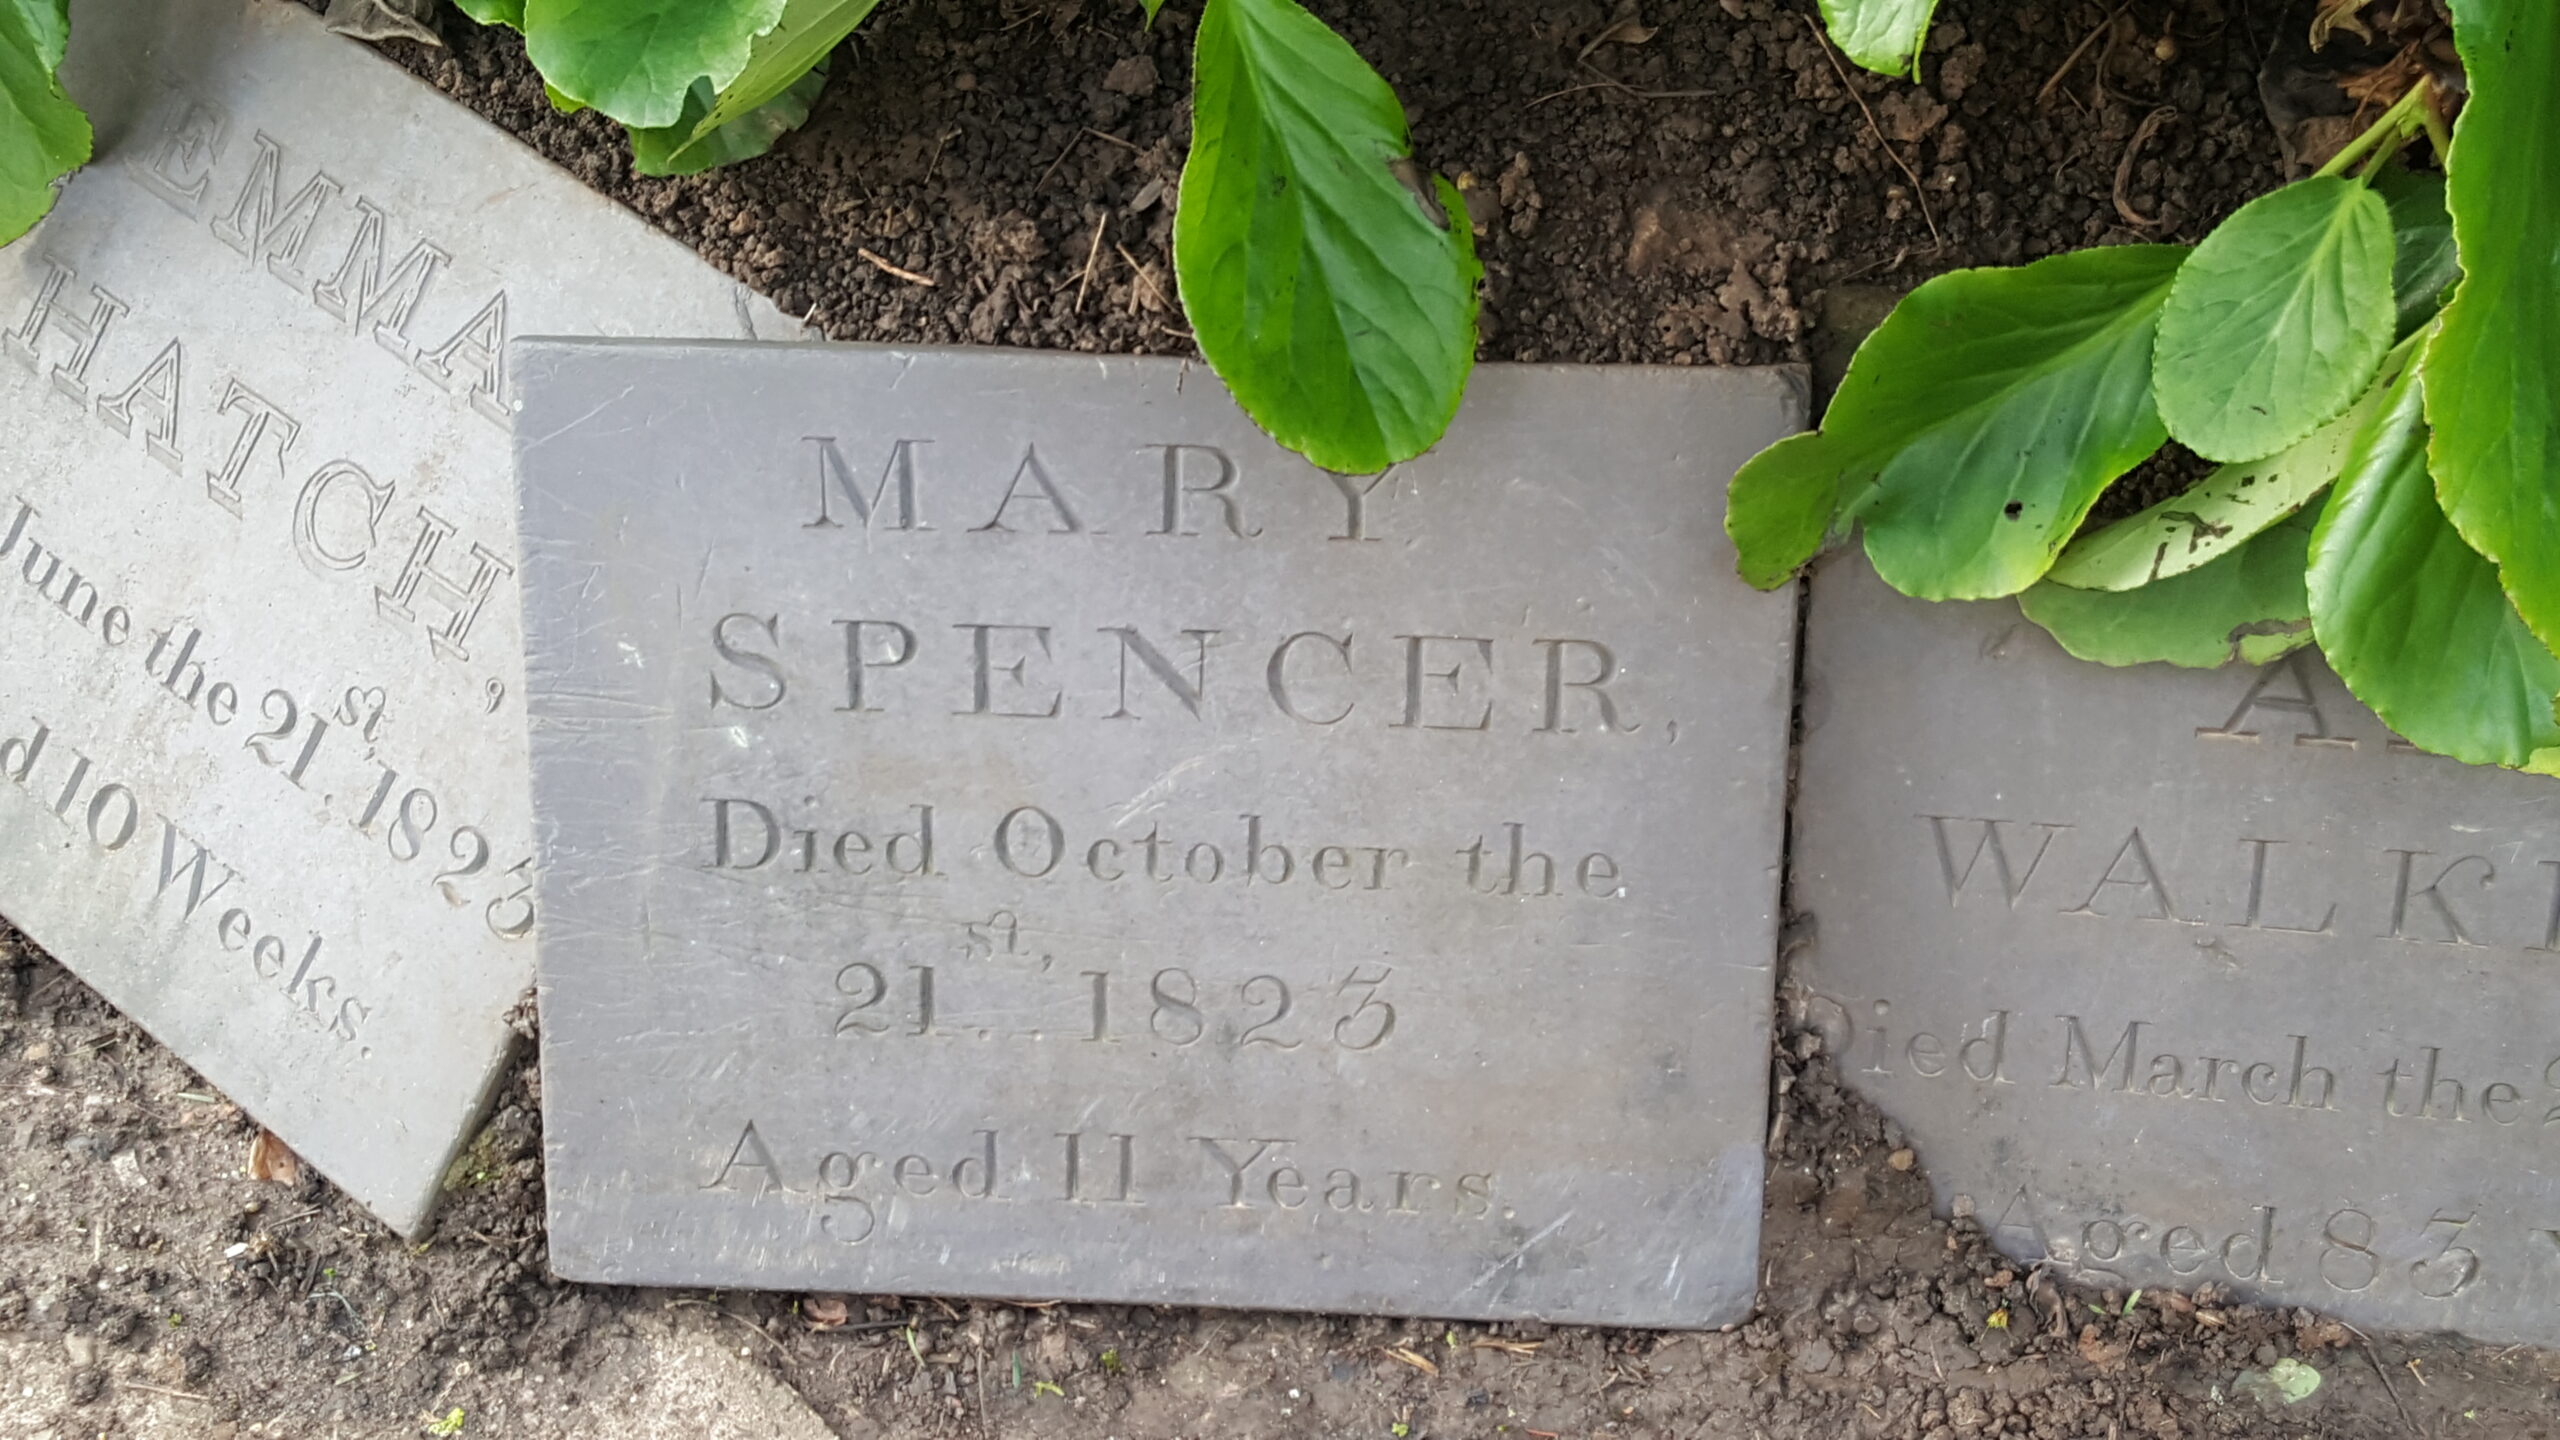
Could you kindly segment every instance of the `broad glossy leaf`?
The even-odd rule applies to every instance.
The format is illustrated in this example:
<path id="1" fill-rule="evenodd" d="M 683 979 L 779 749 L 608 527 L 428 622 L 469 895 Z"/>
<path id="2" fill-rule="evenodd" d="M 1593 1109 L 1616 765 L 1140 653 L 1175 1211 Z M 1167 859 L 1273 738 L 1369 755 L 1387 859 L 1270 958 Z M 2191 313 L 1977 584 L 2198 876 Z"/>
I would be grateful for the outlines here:
<path id="1" fill-rule="evenodd" d="M 707 78 L 715 91 L 725 88 L 746 69 L 755 40 L 777 27 L 786 0 L 523 0 L 522 24 L 530 57 L 547 82 L 564 94 L 634 128 L 666 127 L 678 123 L 695 82 Z"/>
<path id="2" fill-rule="evenodd" d="M 525 0 L 455 0 L 456 6 L 468 17 L 481 25 L 504 25 L 521 30 L 524 25 Z"/>
<path id="3" fill-rule="evenodd" d="M 2213 668 L 2229 663 L 2263 664 L 2309 643 L 2312 639 L 2304 571 L 2313 522 L 2297 511 L 2207 564 L 2135 589 L 2114 592 L 2071 588 L 2047 580 L 2020 595 L 2021 610 L 2078 658 L 2117 666 L 2159 661 L 2191 668 Z"/>
<path id="4" fill-rule="evenodd" d="M 1822 425 L 1849 467 L 1838 483 L 1842 513 L 1864 522 L 1866 551 L 1882 577 L 1906 594 L 1933 599 L 1994 597 L 2018 593 L 2043 575 L 2107 484 L 2157 448 L 2165 437 L 2151 397 L 2153 323 L 2185 250 L 2169 246 L 2126 246 L 2067 253 L 2014 269 L 1963 270 L 1937 277 L 1911 293 L 1860 347 Z"/>
<path id="5" fill-rule="evenodd" d="M 48 71 L 57 71 L 66 53 L 69 35 L 68 0 L 0 0 L 0 7 L 10 12 L 12 39 L 23 32 L 40 66 Z"/>
<path id="6" fill-rule="evenodd" d="M 2394 242 L 2393 287 L 2398 335 L 2405 338 L 2439 311 L 2445 291 L 2459 279 L 2461 273 L 2450 215 L 2445 206 L 2445 177 L 2395 164 L 2386 166 L 2373 180 L 2373 189 L 2383 196 L 2391 218 Z"/>
<path id="7" fill-rule="evenodd" d="M 2354 693 L 2400 735 L 2423 748 L 2474 763 L 2543 768 L 2560 742 L 2553 700 L 2560 695 L 2560 661 L 2528 629 L 2509 603 L 2491 563 L 2469 547 L 2441 512 L 2428 471 L 2422 369 L 2411 366 L 2358 437 L 2313 536 L 2308 582 L 2315 631 L 2328 660 Z"/>
<path id="8" fill-rule="evenodd" d="M 86 116 L 66 96 L 55 75 L 68 36 L 67 10 L 54 0 L 14 0 L 0 7 L 0 244 L 19 238 L 51 209 L 55 181 L 91 158 L 92 132 Z"/>
<path id="9" fill-rule="evenodd" d="M 1192 141 L 1179 190 L 1174 251 L 1181 297 L 1203 354 L 1246 412 L 1279 442 L 1336 472 L 1366 473 L 1420 453 L 1438 439 L 1456 411 L 1475 352 L 1478 266 L 1462 202 L 1452 186 L 1414 166 L 1402 110 L 1390 89 L 1342 39 L 1291 0 L 1207 0 L 1196 39 Z"/>
<path id="10" fill-rule="evenodd" d="M 762 106 L 721 124 L 712 118 L 719 112 L 707 80 L 698 82 L 677 125 L 660 129 L 633 129 L 629 132 L 637 172 L 648 175 L 684 175 L 760 156 L 768 152 L 780 136 L 804 123 L 826 79 L 824 65 L 809 71 Z"/>
<path id="11" fill-rule="evenodd" d="M 1936 0 L 1819 0 L 1827 31 L 1834 43 L 1859 66 L 1888 75 L 1917 75 L 1919 54 Z"/>
<path id="12" fill-rule="evenodd" d="M 2357 182 L 2333 176 L 2307 179 L 2250 201 L 2204 239 L 2183 267 L 2160 319 L 2154 384 L 2162 417 L 2174 437 L 2208 459 L 2233 462 L 2272 455 L 2339 414 L 2369 386 L 2394 337 L 2393 240 L 2389 210 L 2382 198 Z"/>
<path id="13" fill-rule="evenodd" d="M 1725 527 L 1737 550 L 1739 574 L 1759 589 L 1775 589 L 1792 579 L 1797 569 L 1815 556 L 1830 535 L 1844 484 L 1871 481 L 1876 463 L 1853 452 L 1835 438 L 1816 431 L 1789 436 L 1753 456 L 1729 483 Z"/>
<path id="14" fill-rule="evenodd" d="M 2422 362 L 2433 432 L 2431 465 L 2445 509 L 2466 540 L 2497 563 L 2508 595 L 2545 645 L 2560 647 L 2560 7 L 2549 0 L 2457 0 L 2454 30 L 2472 91 L 2454 129 L 2447 197 L 2465 271 Z"/>
<path id="15" fill-rule="evenodd" d="M 2380 405 L 2385 388 L 2379 381 L 2350 409 L 2290 448 L 2265 459 L 2221 465 L 2188 490 L 2075 539 L 2048 573 L 2046 580 L 2070 587 L 2107 591 L 2132 590 L 2210 564 L 2296 512 L 2338 476 L 2358 430 Z"/>
<path id="16" fill-rule="evenodd" d="M 703 121 L 707 129 L 727 126 L 786 98 L 786 92 L 794 92 L 879 5 L 880 0 L 787 0 L 775 29 L 755 40 L 747 67 L 720 94 Z M 774 134 L 802 124 L 819 87 L 811 84 L 798 103 L 799 114 Z M 750 154 L 762 154 L 771 144 L 770 137 Z"/>

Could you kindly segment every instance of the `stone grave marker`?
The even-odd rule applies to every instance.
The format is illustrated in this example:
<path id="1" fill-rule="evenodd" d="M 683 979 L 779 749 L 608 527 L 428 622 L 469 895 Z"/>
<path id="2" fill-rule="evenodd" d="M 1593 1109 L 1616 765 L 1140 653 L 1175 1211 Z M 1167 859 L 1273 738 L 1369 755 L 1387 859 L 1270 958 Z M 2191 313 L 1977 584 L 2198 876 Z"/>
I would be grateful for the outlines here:
<path id="1" fill-rule="evenodd" d="M 103 0 L 76 5 L 66 85 L 96 122 L 99 154 L 37 231 L 0 254 L 0 407 L 10 418 L 0 495 L 0 911 L 396 1229 L 417 1228 L 510 1043 L 505 1015 L 530 983 L 533 895 L 505 383 L 507 336 L 522 330 L 780 335 L 780 317 L 692 255 L 295 5 L 231 0 Z"/>
<path id="2" fill-rule="evenodd" d="M 2551 1157 L 2560 1128 L 2560 784 L 2415 752 L 2354 700 L 2313 651 L 2259 669 L 2109 669 L 2072 660 L 2010 603 L 1929 605 L 1892 594 L 1854 554 L 1826 561 L 1812 588 L 1792 903 L 1811 917 L 1812 939 L 1793 962 L 1793 1002 L 1825 1035 L 1843 1076 L 1910 1132 L 1944 1209 L 1970 1210 L 2006 1252 L 2119 1288 L 2215 1285 L 2253 1300 L 2333 1312 L 2361 1325 L 2460 1330 L 2485 1339 L 2560 1343 L 2560 1192 Z"/>
<path id="3" fill-rule="evenodd" d="M 517 356 L 540 887 L 552 1264 L 574 1279 L 1233 1305 L 1696 1326 L 1747 1315 L 1754 1288 L 1793 602 L 1736 582 L 1721 525 L 1723 481 L 1750 452 L 1801 424 L 1802 380 L 1788 371 L 1484 367 L 1442 446 L 1374 478 L 1322 473 L 1258 435 L 1207 370 L 1179 361 L 1006 351 L 523 342 Z"/>

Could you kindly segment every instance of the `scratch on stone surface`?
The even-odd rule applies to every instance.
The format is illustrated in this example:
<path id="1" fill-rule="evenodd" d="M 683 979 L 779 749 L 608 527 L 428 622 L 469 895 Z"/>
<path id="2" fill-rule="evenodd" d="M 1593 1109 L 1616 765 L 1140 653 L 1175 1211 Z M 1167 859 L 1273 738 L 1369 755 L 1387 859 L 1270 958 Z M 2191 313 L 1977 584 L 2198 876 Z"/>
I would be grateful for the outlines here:
<path id="1" fill-rule="evenodd" d="M 1496 1263 L 1458 1293 L 1463 1295 L 1485 1286 L 1504 1270 L 1516 1266 L 1530 1249 L 1562 1228 L 1577 1212 L 1569 1210 L 1552 1222 L 1532 1235 L 1508 1256 Z"/>
<path id="2" fill-rule="evenodd" d="M 519 447 L 520 452 L 540 447 L 578 428 L 601 413 L 631 396 L 637 387 L 628 385 L 619 393 L 599 403 L 575 419 L 539 437 L 523 440 Z"/>
<path id="3" fill-rule="evenodd" d="M 1111 822 L 1114 826 L 1123 825 L 1156 804 L 1188 773 L 1215 758 L 1219 751 L 1214 750 L 1179 761 L 1117 809 Z"/>

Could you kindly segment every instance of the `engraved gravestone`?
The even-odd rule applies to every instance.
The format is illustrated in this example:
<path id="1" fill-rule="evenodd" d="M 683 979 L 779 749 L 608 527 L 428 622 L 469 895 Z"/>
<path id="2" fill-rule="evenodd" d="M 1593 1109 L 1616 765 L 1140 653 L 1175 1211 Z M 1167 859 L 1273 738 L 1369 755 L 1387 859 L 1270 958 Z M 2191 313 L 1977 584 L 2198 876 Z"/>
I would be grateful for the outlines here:
<path id="1" fill-rule="evenodd" d="M 1721 487 L 1742 458 L 1801 423 L 1801 381 L 1791 372 L 1484 367 L 1450 436 L 1426 458 L 1363 478 L 1319 472 L 1256 433 L 1210 374 L 1185 362 L 1009 352 L 525 342 L 517 352 L 540 887 L 552 1261 L 571 1278 L 1707 1325 L 1745 1316 L 1753 1296 L 1793 602 L 1733 580 Z"/>
<path id="2" fill-rule="evenodd" d="M 1794 963 L 1795 1003 L 1824 1034 L 1844 1076 L 1910 1131 L 1945 1208 L 1963 1199 L 2001 1248 L 2119 1288 L 2216 1285 L 2250 1298 L 2397 1328 L 2452 1328 L 2492 1340 L 2560 1341 L 2560 990 L 2560 785 L 2423 754 L 2396 740 L 2310 651 L 2260 669 L 2109 669 L 2074 661 L 2009 603 L 1929 605 L 1892 594 L 1855 555 L 1825 563 L 1812 588 L 1793 903 L 1812 916 L 1814 939 Z"/>
<path id="3" fill-rule="evenodd" d="M 0 477 L 0 911 L 394 1227 L 417 1228 L 509 1044 L 504 1015 L 530 982 L 534 916 L 504 370 L 508 334 L 523 329 L 744 334 L 779 317 L 680 248 L 293 4 L 219 0 L 78 4 L 65 83 L 98 125 L 98 155 L 36 232 L 0 254 L 0 403 L 10 435 Z"/>

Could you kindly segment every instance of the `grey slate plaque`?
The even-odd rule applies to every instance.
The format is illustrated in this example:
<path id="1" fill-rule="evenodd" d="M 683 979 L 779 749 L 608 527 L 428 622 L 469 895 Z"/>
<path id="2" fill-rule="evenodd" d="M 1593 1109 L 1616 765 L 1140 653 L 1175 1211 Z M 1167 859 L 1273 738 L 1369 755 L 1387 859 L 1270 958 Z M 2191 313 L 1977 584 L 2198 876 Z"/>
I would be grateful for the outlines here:
<path id="1" fill-rule="evenodd" d="M 533 904 L 504 377 L 505 336 L 522 329 L 742 334 L 780 318 L 676 245 L 294 5 L 230 0 L 105 0 L 77 5 L 66 83 L 96 121 L 100 153 L 38 230 L 0 255 L 0 656 L 0 910 L 395 1228 L 417 1227 L 509 1044 L 504 1014 L 530 984 Z"/>
<path id="2" fill-rule="evenodd" d="M 1182 362 L 1007 352 L 526 342 L 517 353 L 540 887 L 552 1264 L 575 1279 L 1173 1302 L 1685 1326 L 1738 1319 L 1752 1303 L 1793 599 L 1741 587 L 1720 527 L 1722 482 L 1751 451 L 1801 423 L 1801 382 L 1789 372 L 1484 368 L 1444 445 L 1379 477 L 1331 477 L 1261 438 L 1206 371 Z"/>
<path id="3" fill-rule="evenodd" d="M 2310 653 L 2258 670 L 2107 669 L 2073 661 L 2008 603 L 1930 606 L 1895 595 L 1851 556 L 1826 563 L 1812 587 L 1794 895 L 1814 929 L 1792 972 L 1845 1077 L 1911 1131 L 1944 1206 L 1965 1200 L 2002 1248 L 2122 1288 L 2213 1284 L 2268 1303 L 2312 1307 L 2370 1325 L 2459 1329 L 2486 1339 L 2560 1343 L 2560 989 L 2560 787 L 2545 779 L 2467 766 L 2407 749 Z"/>

